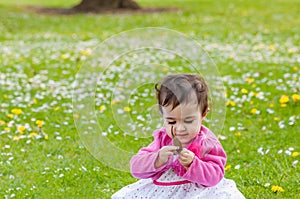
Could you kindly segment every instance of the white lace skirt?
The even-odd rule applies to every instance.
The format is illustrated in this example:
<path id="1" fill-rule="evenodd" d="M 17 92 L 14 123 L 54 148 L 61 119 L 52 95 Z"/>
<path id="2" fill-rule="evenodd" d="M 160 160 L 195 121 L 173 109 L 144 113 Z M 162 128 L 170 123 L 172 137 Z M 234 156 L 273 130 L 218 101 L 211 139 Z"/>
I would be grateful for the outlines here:
<path id="1" fill-rule="evenodd" d="M 131 184 L 124 187 L 116 193 L 112 195 L 112 199 L 129 199 L 133 198 L 146 199 L 182 199 L 186 198 L 191 199 L 198 199 L 202 198 L 209 199 L 243 199 L 245 198 L 237 188 L 235 182 L 229 179 L 224 178 L 216 185 L 212 187 L 204 187 L 195 183 L 190 182 L 186 182 L 186 180 L 176 175 L 172 169 L 170 169 L 163 174 L 157 181 L 153 182 L 153 179 L 143 179 Z"/>

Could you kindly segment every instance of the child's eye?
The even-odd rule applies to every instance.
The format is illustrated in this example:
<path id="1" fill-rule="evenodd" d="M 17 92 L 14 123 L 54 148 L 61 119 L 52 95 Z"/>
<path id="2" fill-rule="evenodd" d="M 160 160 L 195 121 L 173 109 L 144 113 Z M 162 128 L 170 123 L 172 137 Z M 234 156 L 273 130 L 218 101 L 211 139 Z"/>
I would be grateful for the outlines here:
<path id="1" fill-rule="evenodd" d="M 176 124 L 176 121 L 168 121 L 168 124 L 172 124 L 170 125 Z"/>
<path id="2" fill-rule="evenodd" d="M 195 120 L 187 120 L 189 121 L 185 121 L 185 123 L 191 123 Z"/>

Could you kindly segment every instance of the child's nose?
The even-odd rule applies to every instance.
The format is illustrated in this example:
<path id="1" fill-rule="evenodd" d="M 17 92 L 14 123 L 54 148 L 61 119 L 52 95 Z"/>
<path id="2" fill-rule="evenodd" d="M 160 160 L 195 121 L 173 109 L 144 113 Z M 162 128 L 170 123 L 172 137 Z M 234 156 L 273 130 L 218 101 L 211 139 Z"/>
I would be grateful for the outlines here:
<path id="1" fill-rule="evenodd" d="M 176 129 L 178 132 L 186 130 L 185 129 L 185 125 L 183 123 L 179 122 L 178 121 L 176 128 Z"/>

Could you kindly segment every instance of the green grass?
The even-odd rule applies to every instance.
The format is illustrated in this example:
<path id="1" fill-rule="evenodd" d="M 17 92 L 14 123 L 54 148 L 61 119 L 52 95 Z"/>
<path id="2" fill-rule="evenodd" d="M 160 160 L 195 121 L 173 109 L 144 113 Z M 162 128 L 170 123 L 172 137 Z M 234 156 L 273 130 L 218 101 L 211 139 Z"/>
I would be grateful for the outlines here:
<path id="1" fill-rule="evenodd" d="M 25 9 L 24 5 L 39 5 L 57 7 L 70 7 L 80 1 L 42 1 L 16 0 L 8 1 L 0 0 L 0 100 L 1 104 L 0 123 L 0 195 L 5 198 L 109 198 L 115 191 L 128 184 L 136 181 L 129 172 L 115 170 L 93 157 L 85 147 L 83 138 L 79 136 L 75 126 L 72 105 L 72 84 L 86 57 L 83 52 L 95 47 L 101 42 L 115 34 L 134 28 L 151 27 L 161 27 L 173 29 L 189 36 L 198 41 L 213 59 L 223 77 L 227 95 L 226 101 L 236 102 L 226 107 L 226 117 L 223 132 L 214 132 L 223 138 L 221 141 L 228 155 L 227 165 L 231 165 L 225 177 L 235 180 L 239 189 L 248 198 L 299 198 L 299 161 L 299 156 L 292 152 L 300 152 L 299 142 L 300 138 L 300 100 L 293 102 L 292 95 L 300 94 L 299 35 L 299 14 L 300 0 L 274 1 L 199 1 L 195 0 L 185 1 L 156 1 L 142 0 L 138 1 L 142 6 L 155 7 L 175 7 L 180 10 L 168 13 L 107 15 L 83 14 L 64 16 L 36 14 Z M 151 142 L 151 138 L 138 138 L 131 133 L 124 135 L 121 127 L 111 114 L 109 93 L 119 80 L 107 78 L 108 86 L 96 91 L 105 95 L 103 99 L 96 102 L 95 106 L 98 119 L 111 142 L 123 149 L 132 153 Z M 137 60 L 132 53 L 125 58 L 127 63 L 144 65 L 147 60 L 163 67 L 186 65 L 179 57 L 164 57 L 163 53 L 149 52 L 149 58 Z M 145 93 L 152 85 L 144 85 L 137 90 L 146 96 L 136 94 L 138 100 L 130 106 L 130 114 L 134 119 L 139 115 L 146 117 L 147 111 L 140 108 L 152 106 L 153 100 L 152 91 Z M 270 188 L 274 185 L 279 185 L 284 189 L 284 193 L 273 193 Z M 279 101 L 284 94 L 290 99 L 284 108 Z M 14 107 L 23 110 L 21 115 L 9 115 Z M 18 126 L 26 126 L 23 138 L 18 130 Z M 37 127 L 36 120 L 44 120 L 43 128 Z M 124 60 L 118 60 L 112 64 L 120 67 Z M 165 75 L 159 71 L 154 70 L 148 74 Z M 136 121 L 142 124 L 142 128 L 147 127 L 147 122 Z M 33 132 L 37 133 L 40 137 L 28 136 Z M 113 153 L 108 148 L 104 153 Z M 255 108 L 260 114 L 252 113 Z M 102 105 L 107 109 L 100 111 Z"/>

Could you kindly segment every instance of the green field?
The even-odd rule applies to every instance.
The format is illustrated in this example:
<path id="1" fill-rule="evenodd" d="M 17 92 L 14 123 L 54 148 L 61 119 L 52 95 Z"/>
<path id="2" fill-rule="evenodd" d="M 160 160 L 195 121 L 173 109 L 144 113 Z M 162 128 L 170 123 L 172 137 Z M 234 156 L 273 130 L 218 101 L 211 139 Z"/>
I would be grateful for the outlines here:
<path id="1" fill-rule="evenodd" d="M 108 198 L 123 186 L 136 181 L 129 172 L 119 171 L 99 160 L 86 148 L 85 139 L 78 133 L 74 121 L 80 117 L 73 109 L 72 99 L 73 85 L 77 74 L 89 58 L 90 52 L 102 42 L 114 35 L 134 28 L 155 27 L 167 28 L 180 32 L 193 39 L 207 52 L 217 66 L 226 90 L 226 117 L 223 130 L 214 133 L 219 137 L 228 157 L 225 177 L 233 179 L 246 198 L 300 198 L 300 165 L 299 161 L 300 153 L 300 17 L 300 0 L 272 1 L 229 0 L 209 1 L 195 0 L 183 1 L 136 0 L 143 7 L 176 7 L 176 11 L 161 13 L 111 14 L 99 15 L 93 14 L 62 15 L 36 14 L 25 6 L 71 7 L 80 1 L 57 0 L 48 2 L 39 0 L 14 0 L 8 1 L 0 0 L 0 184 L 0 198 Z M 98 97 L 95 101 L 95 111 L 103 132 L 97 132 L 125 151 L 135 153 L 141 147 L 151 142 L 151 137 L 141 138 L 133 132 L 124 132 L 122 127 L 123 121 L 115 121 L 116 116 L 111 114 L 118 102 L 109 97 L 115 86 L 122 90 L 131 89 L 126 82 L 122 86 L 118 84 L 122 71 L 110 78 L 114 68 L 120 67 L 125 63 L 129 65 L 153 63 L 164 67 L 151 71 L 139 71 L 135 74 L 159 77 L 174 71 L 190 72 L 183 67 L 190 63 L 176 56 L 149 50 L 126 55 L 114 61 L 108 71 L 103 71 L 105 81 L 97 87 L 96 93 Z M 143 107 L 152 107 L 154 98 L 152 83 L 136 88 L 137 93 L 130 95 L 136 102 L 120 111 L 119 115 L 127 113 L 133 118 L 135 126 L 150 131 L 155 130 L 144 118 L 149 117 Z M 111 149 L 105 149 L 102 154 L 114 154 Z M 280 186 L 284 191 L 273 192 L 275 186 Z M 140 52 L 150 56 L 145 58 Z"/>

